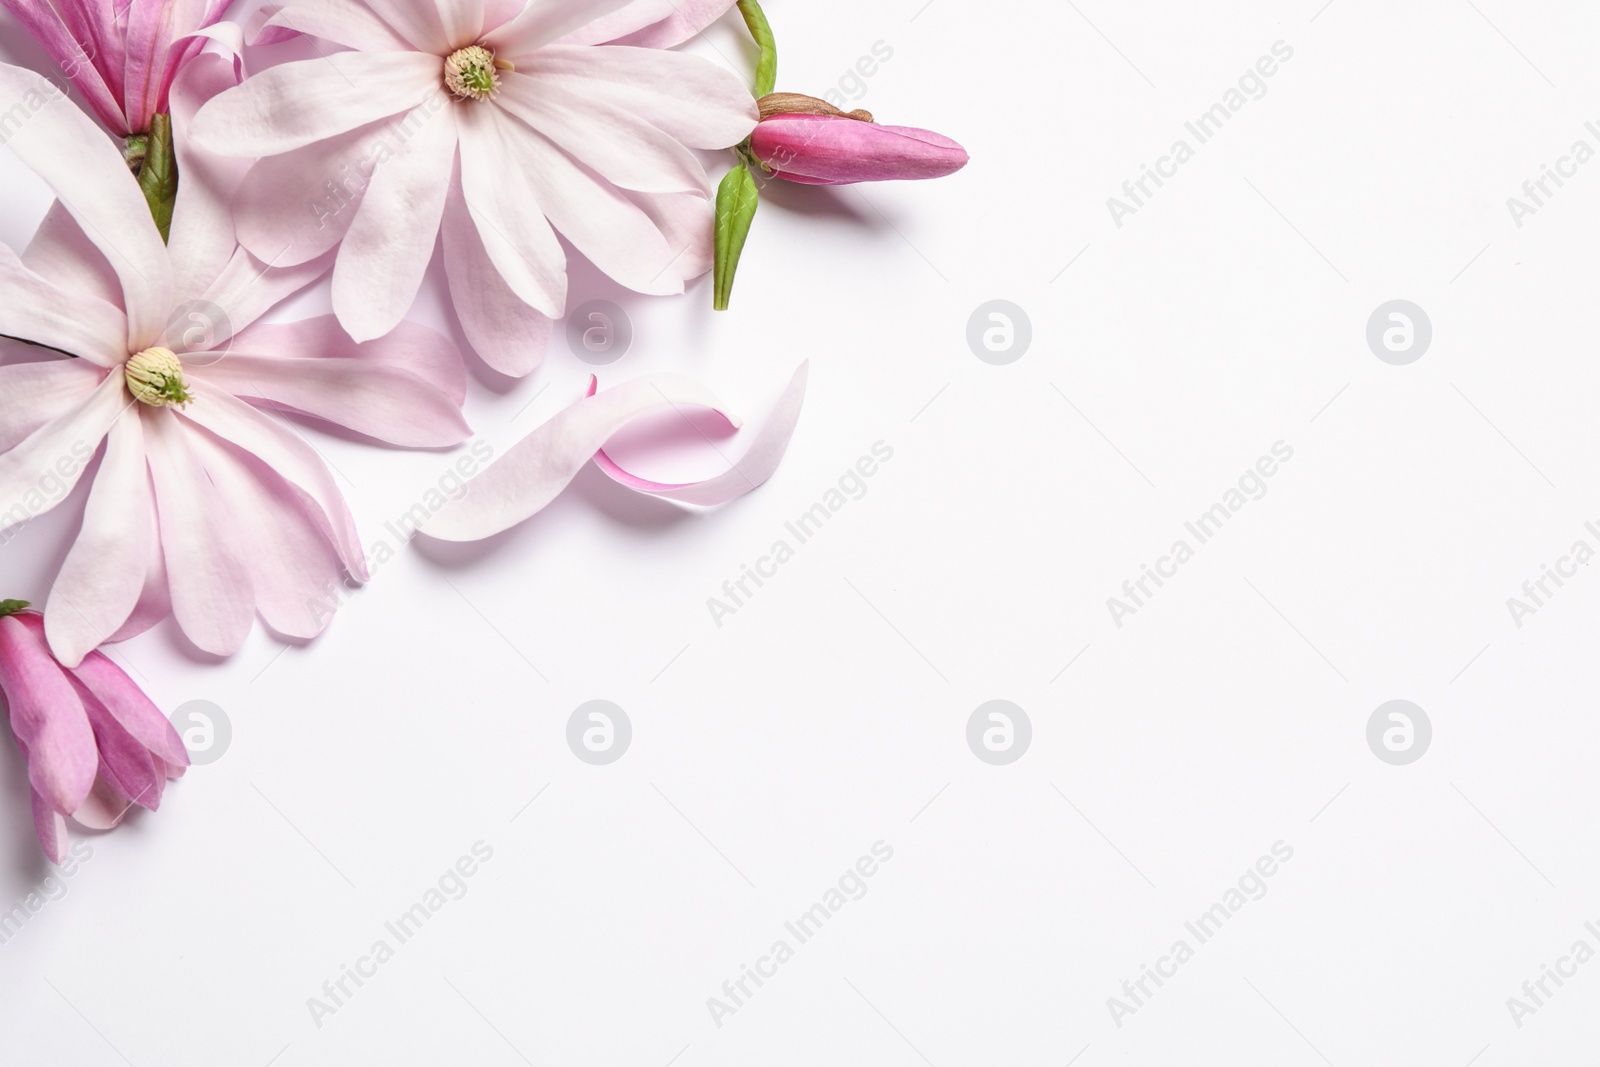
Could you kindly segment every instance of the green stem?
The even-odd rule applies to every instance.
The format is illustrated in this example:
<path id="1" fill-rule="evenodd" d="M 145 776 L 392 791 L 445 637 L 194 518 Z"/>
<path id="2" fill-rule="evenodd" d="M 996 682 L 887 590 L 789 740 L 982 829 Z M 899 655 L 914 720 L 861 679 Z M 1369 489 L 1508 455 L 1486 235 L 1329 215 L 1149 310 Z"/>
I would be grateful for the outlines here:
<path id="1" fill-rule="evenodd" d="M 738 6 L 760 51 L 755 77 L 754 94 L 758 99 L 772 93 L 775 87 L 777 70 L 777 53 L 775 39 L 769 23 L 757 0 L 738 0 Z"/>
<path id="2" fill-rule="evenodd" d="M 158 114 L 153 117 L 145 153 L 138 170 L 138 181 L 164 242 L 169 236 L 178 183 L 178 170 L 175 155 L 170 114 Z"/>

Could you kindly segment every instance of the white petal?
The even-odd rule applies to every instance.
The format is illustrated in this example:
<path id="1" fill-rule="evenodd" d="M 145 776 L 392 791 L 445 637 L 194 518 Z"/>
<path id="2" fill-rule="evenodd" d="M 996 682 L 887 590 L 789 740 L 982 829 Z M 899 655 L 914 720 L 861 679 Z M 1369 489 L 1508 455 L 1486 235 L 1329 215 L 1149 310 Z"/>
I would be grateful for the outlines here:
<path id="1" fill-rule="evenodd" d="M 528 59 L 531 53 L 560 38 L 624 7 L 633 0 L 532 0 L 523 12 L 486 36 L 485 44 L 496 52 L 499 58 L 519 63 Z"/>
<path id="2" fill-rule="evenodd" d="M 552 320 L 523 301 L 507 284 L 487 253 L 458 186 L 452 185 L 442 228 L 444 263 L 453 304 L 464 334 L 479 356 L 496 372 L 516 377 L 528 375 L 542 362 L 551 332 Z"/>
<path id="3" fill-rule="evenodd" d="M 123 311 L 87 293 L 77 294 L 62 289 L 27 269 L 10 248 L 0 244 L 0 334 L 49 347 L 105 367 L 116 367 L 128 358 L 129 327 Z"/>
<path id="4" fill-rule="evenodd" d="M 74 409 L 40 428 L 17 446 L 0 455 L 0 533 L 54 508 L 73 490 L 110 427 L 131 402 L 120 374 L 112 373 Z"/>

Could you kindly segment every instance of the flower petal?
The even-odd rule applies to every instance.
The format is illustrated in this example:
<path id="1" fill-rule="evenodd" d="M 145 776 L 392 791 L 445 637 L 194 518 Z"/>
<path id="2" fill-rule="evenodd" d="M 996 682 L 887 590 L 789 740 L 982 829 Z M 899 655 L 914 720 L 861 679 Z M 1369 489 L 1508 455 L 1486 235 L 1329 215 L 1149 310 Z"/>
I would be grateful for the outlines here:
<path id="1" fill-rule="evenodd" d="M 259 458 L 304 496 L 324 533 L 335 545 L 343 562 L 353 576 L 363 581 L 368 576 L 364 554 L 354 520 L 334 481 L 320 457 L 302 438 L 246 403 L 221 390 L 207 386 L 203 380 L 192 380 L 195 401 L 183 410 L 183 418 L 205 428 Z"/>
<path id="2" fill-rule="evenodd" d="M 553 45 L 539 50 L 537 63 L 525 69 L 526 76 L 540 83 L 557 82 L 591 101 L 593 106 L 637 115 L 692 148 L 719 149 L 740 143 L 753 130 L 760 115 L 748 87 L 739 76 L 700 57 L 674 51 L 613 45 L 600 48 Z"/>
<path id="3" fill-rule="evenodd" d="M 72 673 L 75 679 L 99 701 L 124 729 L 146 749 L 168 764 L 181 768 L 188 766 L 189 757 L 181 739 L 169 721 L 149 698 L 118 666 L 102 653 L 97 651 L 90 654 Z"/>
<path id="4" fill-rule="evenodd" d="M 698 158 L 680 142 L 648 122 L 625 111 L 597 106 L 560 79 L 546 79 L 540 82 L 513 72 L 502 77 L 502 89 L 495 102 L 618 188 L 656 193 L 695 192 L 709 198 L 709 179 Z"/>
<path id="5" fill-rule="evenodd" d="M 263 24 L 256 44 L 273 43 L 282 36 L 271 32 L 280 29 L 290 35 L 303 34 L 321 38 L 359 51 L 372 52 L 411 50 L 412 46 L 360 0 L 296 0 L 271 15 Z"/>
<path id="6" fill-rule="evenodd" d="M 622 8 L 634 0 L 532 0 L 521 13 L 489 33 L 483 42 L 502 58 L 514 62 L 526 59 L 530 54 L 562 37 Z"/>
<path id="7" fill-rule="evenodd" d="M 235 222 L 240 243 L 262 262 L 278 266 L 293 266 L 306 263 L 334 248 L 348 231 L 363 194 L 372 163 L 386 148 L 394 121 L 382 120 L 290 152 L 263 159 L 251 169 L 237 191 L 234 202 Z"/>
<path id="8" fill-rule="evenodd" d="M 456 132 L 453 110 L 437 95 L 432 103 L 415 108 L 400 125 L 405 138 L 398 150 L 376 167 L 340 249 L 332 280 L 332 305 L 342 325 L 359 342 L 389 333 L 401 320 L 414 301 L 435 247 L 446 194 L 456 161 Z"/>
<path id="9" fill-rule="evenodd" d="M 524 176 L 536 192 L 535 210 L 542 210 L 550 223 L 596 266 L 618 282 L 640 293 L 670 295 L 683 292 L 682 279 L 670 270 L 676 255 L 646 214 L 623 194 L 575 162 L 540 134 L 501 111 L 490 110 L 491 121 L 500 127 L 500 140 L 518 174 Z"/>
<path id="10" fill-rule="evenodd" d="M 596 465 L 615 481 L 638 492 L 701 506 L 716 506 L 741 496 L 767 481 L 779 466 L 798 423 L 806 391 L 809 361 L 800 365 L 771 415 L 756 434 L 747 451 L 733 467 L 709 479 L 687 483 L 664 483 L 642 478 L 623 469 L 602 450 L 595 455 Z M 590 396 L 594 395 L 595 384 L 591 383 Z"/>
<path id="11" fill-rule="evenodd" d="M 77 484 L 104 437 L 129 403 L 121 374 L 111 374 L 71 410 L 41 427 L 17 446 L 0 455 L 0 533 L 59 505 Z"/>
<path id="12" fill-rule="evenodd" d="M 74 667 L 126 623 L 139 600 L 145 584 L 145 565 L 156 536 L 154 507 L 143 442 L 142 419 L 130 415 L 111 424 L 103 458 L 92 485 L 80 529 L 51 589 L 45 616 L 46 631 L 53 653 L 66 667 Z"/>
<path id="13" fill-rule="evenodd" d="M 490 367 L 502 374 L 520 378 L 532 372 L 542 361 L 552 329 L 552 319 L 529 305 L 510 288 L 487 253 L 458 185 L 452 183 L 442 228 L 444 263 L 454 307 L 464 333 L 474 350 Z"/>
<path id="14" fill-rule="evenodd" d="M 610 43 L 662 49 L 675 47 L 697 34 L 733 7 L 736 0 L 674 0 L 664 14 L 660 0 L 636 0 L 632 4 L 613 15 L 599 20 L 562 39 L 562 43 L 587 45 Z"/>
<path id="15" fill-rule="evenodd" d="M 676 375 L 658 375 L 637 379 L 586 397 L 549 420 L 513 446 L 418 528 L 427 535 L 449 541 L 475 541 L 497 534 L 531 517 L 555 499 L 588 461 L 600 454 L 605 442 L 634 419 L 664 407 L 701 406 L 721 413 L 715 396 L 694 380 Z M 759 434 L 749 456 L 733 471 L 700 485 L 669 485 L 637 479 L 607 460 L 607 473 L 639 490 L 697 503 L 720 503 L 754 489 L 773 472 L 793 429 L 805 383 L 806 367 L 801 366 L 774 417 L 775 428 Z M 724 414 L 731 426 L 739 424 Z"/>
<path id="16" fill-rule="evenodd" d="M 116 135 L 125 136 L 130 132 L 121 105 L 121 83 L 109 80 L 96 60 L 115 67 L 119 79 L 122 72 L 121 56 L 105 48 L 103 43 L 80 31 L 87 28 L 74 17 L 71 24 L 49 4 L 36 0 L 0 0 L 0 4 L 13 15 L 44 48 L 83 95 L 95 115 Z"/>
<path id="17" fill-rule="evenodd" d="M 520 168 L 517 152 L 506 141 L 508 123 L 496 107 L 463 108 L 457 118 L 460 129 L 460 180 L 462 194 L 486 252 L 509 288 L 528 305 L 553 318 L 563 314 L 567 291 L 566 256 L 541 209 L 541 191 Z"/>
<path id="18" fill-rule="evenodd" d="M 22 263 L 30 270 L 44 278 L 66 293 L 90 296 L 121 311 L 123 300 L 120 282 L 103 254 L 84 233 L 82 227 L 59 200 L 52 204 L 21 257 Z M 125 348 L 127 332 L 125 318 L 117 338 L 119 350 Z"/>
<path id="19" fill-rule="evenodd" d="M 170 229 L 169 247 L 175 251 L 176 299 L 180 303 L 198 298 L 232 259 L 237 245 L 231 205 L 234 194 L 251 166 L 248 160 L 230 159 L 203 150 L 189 134 L 196 113 L 207 101 L 238 84 L 232 62 L 221 55 L 199 55 L 186 64 L 174 83 L 170 96 L 178 168 L 181 176 Z"/>
<path id="20" fill-rule="evenodd" d="M 407 111 L 441 90 L 442 61 L 438 56 L 415 52 L 370 53 L 362 52 L 334 52 L 318 58 L 287 63 L 260 72 L 202 106 L 192 125 L 191 134 L 202 146 L 221 155 L 251 157 L 276 156 Z"/>
<path id="21" fill-rule="evenodd" d="M 439 8 L 430 0 L 365 0 L 366 4 L 383 22 L 401 35 L 416 49 L 440 57 L 452 50 L 440 20 Z"/>
<path id="22" fill-rule="evenodd" d="M 28 269 L 9 247 L 0 246 L 0 334 L 50 347 L 107 368 L 117 366 L 128 357 L 128 322 L 121 310 L 85 292 L 77 295 L 66 291 Z"/>
<path id="23" fill-rule="evenodd" d="M 214 655 L 227 656 L 238 650 L 251 629 L 253 614 L 253 591 L 249 573 L 236 553 L 237 540 L 223 522 L 227 513 L 222 496 L 186 438 L 190 430 L 171 409 L 154 409 L 144 420 L 144 431 L 174 617 L 187 637 L 199 648 Z M 210 397 L 196 397 L 195 406 L 210 403 Z"/>
<path id="24" fill-rule="evenodd" d="M 294 266 L 268 266 L 244 248 L 236 248 L 232 258 L 203 294 L 188 318 L 177 316 L 168 332 L 166 346 L 179 353 L 226 350 L 230 339 L 285 299 L 322 277 L 333 265 L 335 253 L 331 250 Z"/>
<path id="25" fill-rule="evenodd" d="M 212 367 L 196 370 L 195 377 L 238 397 L 267 402 L 271 406 L 318 417 L 374 438 L 407 447 L 448 447 L 467 439 L 472 434 L 457 405 L 444 394 L 412 374 L 366 360 L 344 358 L 302 359 L 233 353 Z"/>
<path id="26" fill-rule="evenodd" d="M 59 864 L 64 860 L 69 846 L 65 817 L 53 809 L 37 790 L 30 789 L 32 811 L 37 837 L 46 856 L 52 863 Z"/>
<path id="27" fill-rule="evenodd" d="M 168 255 L 144 198 L 116 147 L 72 101 L 36 73 L 0 64 L 0 113 L 21 107 L 30 116 L 11 132 L 6 144 L 49 185 L 111 264 L 121 282 L 128 319 L 124 353 L 146 346 L 158 335 L 171 308 L 172 270 Z"/>
<path id="28" fill-rule="evenodd" d="M 150 810 L 157 809 L 166 775 L 158 770 L 149 753 L 110 714 L 99 701 L 80 687 L 79 693 L 91 725 L 100 759 L 98 767 L 99 776 L 110 784 L 126 801 L 126 806 L 138 805 Z"/>
<path id="29" fill-rule="evenodd" d="M 41 638 L 16 615 L 0 618 L 0 687 L 6 695 L 12 730 L 27 753 L 30 783 L 53 811 L 66 815 L 77 808 L 93 784 L 98 761 L 93 734 L 80 697 L 61 667 L 49 655 Z"/>
<path id="30" fill-rule="evenodd" d="M 47 423 L 63 416 L 84 402 L 106 375 L 106 370 L 84 359 L 54 359 L 0 366 L 0 394 L 7 399 L 0 406 L 0 453 L 7 452 Z"/>
<path id="31" fill-rule="evenodd" d="M 407 372 L 444 394 L 458 407 L 465 402 L 467 379 L 461 352 L 451 340 L 435 330 L 407 320 L 382 338 L 359 344 L 352 341 L 331 314 L 292 323 L 258 324 L 237 335 L 233 348 L 238 351 L 297 359 L 337 358 L 361 361 L 377 366 Z"/>

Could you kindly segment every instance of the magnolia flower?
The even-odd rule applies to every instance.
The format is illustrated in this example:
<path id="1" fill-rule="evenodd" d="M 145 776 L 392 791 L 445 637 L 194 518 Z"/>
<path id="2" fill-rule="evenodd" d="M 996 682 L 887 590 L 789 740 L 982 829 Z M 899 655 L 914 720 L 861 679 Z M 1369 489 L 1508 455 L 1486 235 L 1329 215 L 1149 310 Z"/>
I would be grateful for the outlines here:
<path id="1" fill-rule="evenodd" d="M 308 639 L 326 627 L 328 595 L 346 572 L 360 580 L 368 574 L 352 517 L 318 453 L 276 413 L 289 410 L 333 422 L 362 434 L 404 446 L 448 446 L 469 435 L 460 413 L 465 378 L 457 351 L 437 333 L 410 325 L 379 344 L 355 345 L 329 317 L 288 325 L 252 325 L 266 310 L 323 273 L 327 260 L 274 270 L 237 246 L 226 204 L 243 167 L 198 154 L 185 136 L 177 140 L 183 175 L 168 245 L 163 244 L 136 182 L 86 116 L 32 72 L 0 65 L 0 114 L 22 100 L 31 113 L 11 134 L 8 146 L 52 188 L 59 201 L 22 257 L 0 246 L 0 333 L 71 357 L 0 365 L 0 533 L 56 505 L 94 468 L 82 526 L 56 576 L 45 612 L 45 631 L 56 658 L 73 668 L 98 644 L 140 632 L 170 612 L 196 647 L 227 655 L 242 643 L 257 612 L 278 633 Z M 235 81 L 230 61 L 207 54 L 188 64 L 173 90 L 174 123 L 181 135 L 199 104 Z"/>
<path id="2" fill-rule="evenodd" d="M 859 110 L 847 113 L 819 99 L 800 94 L 774 93 L 760 100 L 762 118 L 750 138 L 750 152 L 767 171 L 786 181 L 817 185 L 837 185 L 886 180 L 940 178 L 962 169 L 970 157 L 956 141 L 922 129 L 877 125 L 869 112 Z"/>
<path id="3" fill-rule="evenodd" d="M 742 141 L 758 118 L 753 100 L 735 75 L 697 57 L 634 44 L 591 45 L 612 35 L 654 46 L 671 41 L 729 4 L 693 3 L 676 19 L 673 0 L 346 0 L 292 0 L 265 25 L 291 28 L 353 49 L 268 69 L 210 103 L 199 115 L 193 134 L 207 148 L 232 157 L 263 157 L 240 186 L 235 208 L 241 244 L 286 265 L 307 262 L 339 245 L 332 283 L 333 307 L 342 325 L 359 341 L 393 330 L 413 301 L 440 232 L 450 293 L 466 337 L 489 364 L 504 373 L 524 375 L 537 365 L 553 319 L 564 314 L 567 294 L 566 254 L 557 233 L 614 280 L 641 293 L 674 294 L 711 265 L 709 178 L 690 148 L 722 148 Z"/>
<path id="4" fill-rule="evenodd" d="M 65 816 L 92 829 L 111 829 L 133 805 L 157 810 L 167 779 L 180 777 L 190 762 L 183 744 L 170 723 L 122 670 L 97 650 L 70 669 L 52 657 L 45 643 L 43 618 L 20 601 L 0 601 L 0 690 L 5 696 L 12 730 L 28 764 L 35 827 L 42 847 L 52 862 L 61 863 L 67 848 Z"/>
<path id="5" fill-rule="evenodd" d="M 201 32 L 219 21 L 231 0 L 0 0 L 2 5 L 27 28 L 80 91 L 91 110 L 110 131 L 124 139 L 149 132 L 153 115 L 167 112 L 169 90 L 180 65 L 202 48 Z"/>

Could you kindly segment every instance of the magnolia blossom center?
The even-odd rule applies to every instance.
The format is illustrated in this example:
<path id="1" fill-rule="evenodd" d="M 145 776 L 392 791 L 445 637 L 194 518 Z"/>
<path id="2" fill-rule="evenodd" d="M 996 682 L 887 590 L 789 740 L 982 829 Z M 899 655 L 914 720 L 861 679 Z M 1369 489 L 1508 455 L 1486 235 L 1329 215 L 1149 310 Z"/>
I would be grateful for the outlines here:
<path id="1" fill-rule="evenodd" d="M 495 95 L 500 90 L 500 81 L 494 52 L 480 45 L 474 45 L 460 49 L 446 58 L 444 66 L 444 80 L 446 88 L 458 98 L 469 100 L 485 100 Z"/>
<path id="2" fill-rule="evenodd" d="M 163 347 L 154 347 L 142 351 L 132 357 L 123 367 L 128 390 L 137 401 L 153 407 L 182 406 L 190 402 L 191 398 L 184 376 L 181 362 L 171 350 Z"/>

